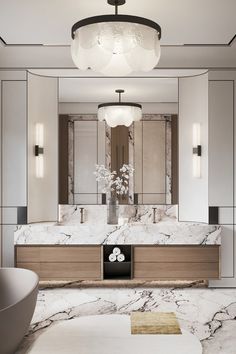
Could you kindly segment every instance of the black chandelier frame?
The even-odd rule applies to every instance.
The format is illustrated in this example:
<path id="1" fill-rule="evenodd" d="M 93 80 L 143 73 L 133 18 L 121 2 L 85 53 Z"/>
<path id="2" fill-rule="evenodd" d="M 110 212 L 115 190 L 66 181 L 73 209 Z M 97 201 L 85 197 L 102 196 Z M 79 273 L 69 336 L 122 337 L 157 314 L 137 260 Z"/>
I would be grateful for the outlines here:
<path id="1" fill-rule="evenodd" d="M 129 102 L 121 102 L 121 94 L 125 92 L 123 89 L 118 89 L 114 91 L 119 94 L 119 101 L 117 102 L 111 102 L 103 103 L 98 105 L 98 109 L 103 107 L 116 106 L 127 106 L 136 107 L 142 109 L 142 105 L 137 103 Z"/>
<path id="2" fill-rule="evenodd" d="M 126 0 L 107 0 L 108 4 L 115 6 L 115 14 L 112 14 L 95 16 L 83 19 L 75 23 L 72 27 L 71 32 L 71 36 L 74 40 L 76 31 L 82 27 L 87 26 L 92 24 L 105 23 L 112 22 L 116 22 L 133 23 L 146 26 L 152 28 L 157 31 L 159 40 L 161 39 L 161 28 L 159 24 L 149 19 L 137 16 L 126 15 L 122 14 L 118 14 L 118 6 L 124 5 L 125 1 Z"/>

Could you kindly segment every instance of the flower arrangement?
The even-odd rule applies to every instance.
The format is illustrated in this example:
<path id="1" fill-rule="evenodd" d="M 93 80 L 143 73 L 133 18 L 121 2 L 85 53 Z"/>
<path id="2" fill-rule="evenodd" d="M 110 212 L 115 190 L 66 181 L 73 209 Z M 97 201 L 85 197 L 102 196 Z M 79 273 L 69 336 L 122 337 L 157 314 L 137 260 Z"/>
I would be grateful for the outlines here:
<path id="1" fill-rule="evenodd" d="M 129 185 L 129 180 L 131 176 L 133 176 L 134 169 L 133 168 L 131 164 L 123 164 L 119 171 L 119 176 L 116 171 L 111 171 L 108 169 L 103 165 L 96 165 L 96 169 L 94 173 L 96 177 L 96 181 L 101 182 L 103 185 L 103 193 L 109 193 L 109 192 L 113 195 L 124 195 L 128 193 Z"/>

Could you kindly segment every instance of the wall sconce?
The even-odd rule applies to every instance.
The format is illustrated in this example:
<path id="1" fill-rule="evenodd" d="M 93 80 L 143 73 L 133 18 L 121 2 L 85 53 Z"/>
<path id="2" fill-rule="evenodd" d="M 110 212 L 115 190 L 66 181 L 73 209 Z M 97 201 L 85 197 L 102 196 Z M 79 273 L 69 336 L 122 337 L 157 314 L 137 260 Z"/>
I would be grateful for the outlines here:
<path id="1" fill-rule="evenodd" d="M 193 177 L 198 178 L 202 177 L 201 176 L 201 163 L 202 147 L 200 141 L 200 123 L 194 123 L 193 126 Z"/>
<path id="2" fill-rule="evenodd" d="M 34 151 L 36 159 L 36 165 L 35 163 L 36 169 L 36 177 L 39 178 L 43 178 L 44 176 L 44 160 L 43 156 L 44 150 L 43 146 L 44 144 L 44 127 L 42 123 L 37 123 L 35 127 L 35 136 L 36 134 L 35 143 L 35 147 Z"/>

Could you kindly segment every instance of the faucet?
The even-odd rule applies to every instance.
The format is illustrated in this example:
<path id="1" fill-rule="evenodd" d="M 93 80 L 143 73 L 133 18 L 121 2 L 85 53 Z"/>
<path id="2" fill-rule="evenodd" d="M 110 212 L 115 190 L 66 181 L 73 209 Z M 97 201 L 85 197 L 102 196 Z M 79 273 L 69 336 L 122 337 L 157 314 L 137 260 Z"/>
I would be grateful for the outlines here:
<path id="1" fill-rule="evenodd" d="M 155 207 L 151 208 L 153 209 L 153 223 L 156 223 L 156 214 L 157 208 Z"/>
<path id="2" fill-rule="evenodd" d="M 80 223 L 84 223 L 84 208 L 82 207 L 78 208 L 80 209 Z"/>

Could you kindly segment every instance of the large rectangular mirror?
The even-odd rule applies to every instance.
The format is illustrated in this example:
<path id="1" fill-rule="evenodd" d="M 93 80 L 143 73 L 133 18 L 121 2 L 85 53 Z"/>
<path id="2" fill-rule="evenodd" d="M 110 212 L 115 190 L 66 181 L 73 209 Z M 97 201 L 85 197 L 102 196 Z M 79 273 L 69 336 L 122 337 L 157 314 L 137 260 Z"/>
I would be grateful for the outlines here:
<path id="1" fill-rule="evenodd" d="M 134 175 L 129 181 L 129 191 L 127 196 L 119 199 L 122 204 L 178 204 L 178 122 L 177 112 L 178 88 L 177 79 L 168 78 L 150 79 L 140 78 L 138 82 L 133 79 L 125 79 L 127 95 L 126 101 L 137 102 L 143 104 L 143 115 L 141 121 L 135 122 L 128 127 L 124 126 L 110 127 L 103 121 L 98 121 L 96 111 L 97 105 L 103 101 L 115 101 L 114 88 L 120 87 L 122 79 L 107 79 L 99 85 L 106 91 L 102 93 L 98 90 L 100 78 L 92 79 L 72 78 L 74 79 L 60 79 L 60 100 L 59 131 L 59 204 L 106 204 L 106 197 L 100 185 L 96 180 L 94 172 L 96 164 L 105 166 L 113 171 L 118 171 L 123 164 L 131 164 L 134 169 Z"/>

